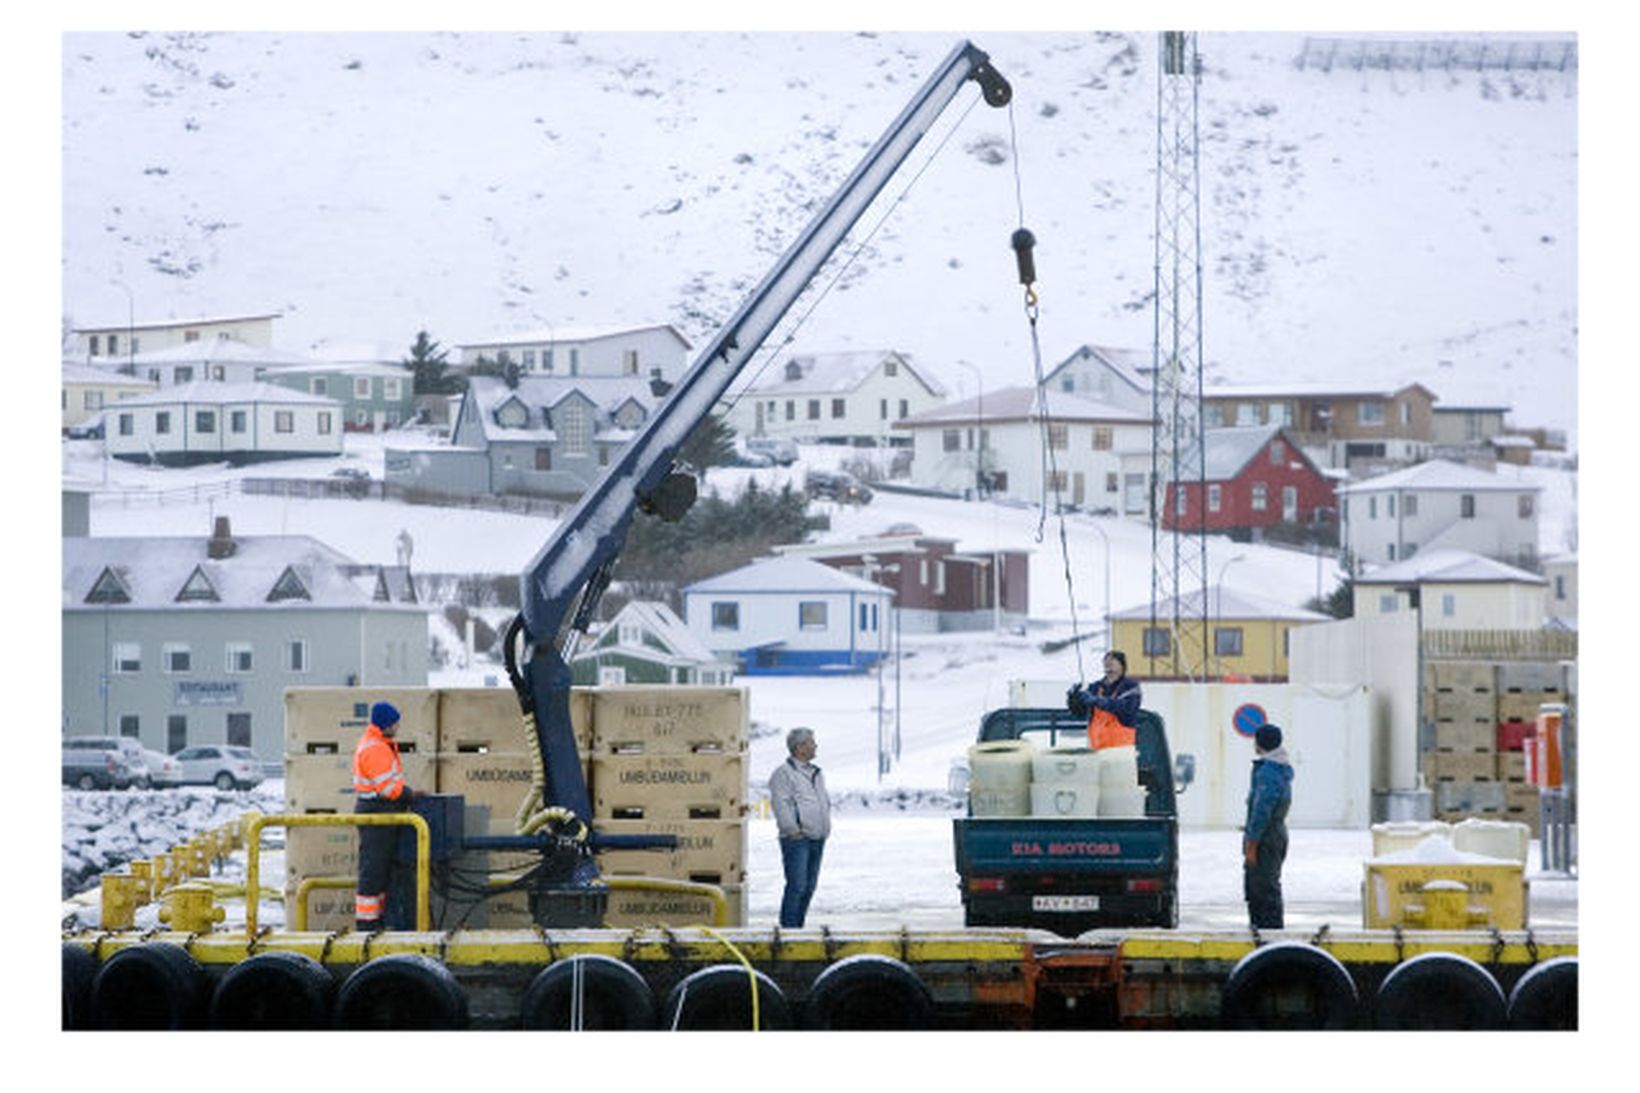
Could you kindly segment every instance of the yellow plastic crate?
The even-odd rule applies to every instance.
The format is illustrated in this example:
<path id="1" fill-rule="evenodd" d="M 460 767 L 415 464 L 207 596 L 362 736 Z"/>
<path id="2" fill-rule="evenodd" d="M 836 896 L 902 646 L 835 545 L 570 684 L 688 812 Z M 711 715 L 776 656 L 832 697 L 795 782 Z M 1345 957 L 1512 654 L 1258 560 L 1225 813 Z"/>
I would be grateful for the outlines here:
<path id="1" fill-rule="evenodd" d="M 1528 912 L 1528 887 L 1522 862 L 1390 862 L 1379 860 L 1366 862 L 1363 886 L 1363 924 L 1367 929 L 1418 928 L 1408 917 L 1408 908 L 1425 904 L 1424 886 L 1434 881 L 1456 881 L 1468 887 L 1468 906 L 1486 911 L 1485 921 L 1472 926 L 1477 929 L 1520 930 L 1526 927 Z"/>

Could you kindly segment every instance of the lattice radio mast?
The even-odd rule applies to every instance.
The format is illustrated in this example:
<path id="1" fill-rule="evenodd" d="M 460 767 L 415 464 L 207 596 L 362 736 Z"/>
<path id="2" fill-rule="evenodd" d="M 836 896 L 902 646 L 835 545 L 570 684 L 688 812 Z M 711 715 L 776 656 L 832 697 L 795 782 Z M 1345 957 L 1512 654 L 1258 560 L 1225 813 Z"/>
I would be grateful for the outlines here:
<path id="1" fill-rule="evenodd" d="M 1159 38 L 1157 178 L 1155 237 L 1155 319 L 1153 349 L 1153 434 L 1150 515 L 1152 534 L 1151 631 L 1142 654 L 1155 667 L 1168 662 L 1175 677 L 1203 678 L 1209 667 L 1205 529 L 1162 526 L 1169 482 L 1181 497 L 1187 484 L 1194 484 L 1198 503 L 1191 507 L 1205 520 L 1204 451 L 1200 442 L 1202 419 L 1202 281 L 1197 110 L 1201 68 L 1194 32 L 1163 32 Z M 1167 650 L 1152 645 L 1163 631 L 1168 635 Z"/>

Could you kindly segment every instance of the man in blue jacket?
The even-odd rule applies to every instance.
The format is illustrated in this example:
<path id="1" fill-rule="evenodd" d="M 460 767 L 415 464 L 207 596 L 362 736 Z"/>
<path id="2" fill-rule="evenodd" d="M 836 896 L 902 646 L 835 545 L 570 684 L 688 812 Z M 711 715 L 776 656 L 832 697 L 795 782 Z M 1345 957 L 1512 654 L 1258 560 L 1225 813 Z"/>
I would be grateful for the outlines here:
<path id="1" fill-rule="evenodd" d="M 1256 757 L 1253 761 L 1243 842 L 1244 862 L 1244 892 L 1253 929 L 1282 929 L 1284 924 L 1284 909 L 1280 876 L 1288 845 L 1285 820 L 1291 803 L 1291 785 L 1294 775 L 1279 726 L 1265 724 L 1255 734 Z"/>

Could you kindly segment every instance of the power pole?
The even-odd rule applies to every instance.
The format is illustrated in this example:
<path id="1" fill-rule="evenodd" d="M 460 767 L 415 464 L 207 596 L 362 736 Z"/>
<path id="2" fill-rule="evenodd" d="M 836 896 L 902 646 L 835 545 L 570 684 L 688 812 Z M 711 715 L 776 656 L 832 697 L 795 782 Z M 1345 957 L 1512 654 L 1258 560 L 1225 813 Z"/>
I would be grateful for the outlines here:
<path id="1" fill-rule="evenodd" d="M 1202 430 L 1202 305 L 1198 104 L 1201 67 L 1194 33 L 1173 31 L 1159 35 L 1155 236 L 1155 294 L 1153 356 L 1153 433 L 1150 513 L 1152 536 L 1151 632 L 1168 634 L 1168 650 L 1150 647 L 1154 638 L 1147 636 L 1146 659 L 1168 660 L 1173 676 L 1194 679 L 1206 675 L 1209 664 L 1205 534 L 1187 534 L 1175 512 L 1171 529 L 1163 528 L 1169 483 L 1175 488 L 1174 502 L 1194 483 L 1197 521 L 1205 521 L 1205 466 Z"/>

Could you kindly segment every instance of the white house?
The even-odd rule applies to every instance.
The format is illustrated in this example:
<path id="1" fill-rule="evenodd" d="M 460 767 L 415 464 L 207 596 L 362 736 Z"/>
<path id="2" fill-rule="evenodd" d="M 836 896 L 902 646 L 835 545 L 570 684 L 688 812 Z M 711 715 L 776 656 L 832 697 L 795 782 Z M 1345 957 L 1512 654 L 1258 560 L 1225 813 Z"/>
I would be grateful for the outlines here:
<path id="1" fill-rule="evenodd" d="M 888 647 L 894 593 L 881 586 L 804 557 L 781 557 L 763 560 L 683 588 L 685 619 L 690 630 L 721 659 L 736 661 L 741 675 L 763 675 L 859 673 L 876 664 Z"/>
<path id="2" fill-rule="evenodd" d="M 1544 577 L 1548 581 L 1547 598 L 1547 609 L 1550 616 L 1561 623 L 1576 628 L 1578 613 L 1578 559 L 1576 553 L 1548 557 L 1543 560 Z"/>
<path id="3" fill-rule="evenodd" d="M 801 441 L 833 443 L 865 447 L 887 447 L 907 444 L 907 435 L 895 431 L 894 424 L 937 407 L 947 395 L 943 386 L 900 352 L 879 350 L 791 356 L 769 370 L 769 374 L 753 382 L 732 406 L 729 421 L 744 436 L 779 436 Z"/>
<path id="4" fill-rule="evenodd" d="M 187 344 L 225 339 L 263 348 L 272 346 L 272 322 L 282 316 L 278 313 L 208 316 L 195 318 L 117 322 L 104 325 L 79 327 L 73 331 L 75 338 L 74 357 L 82 362 L 122 366 L 128 363 L 132 355 Z"/>
<path id="5" fill-rule="evenodd" d="M 104 447 L 110 456 L 133 462 L 153 462 L 170 466 L 225 461 L 236 465 L 297 456 L 336 456 L 342 452 L 342 426 L 337 401 L 263 383 L 225 383 L 198 381 L 124 400 L 106 414 Z"/>
<path id="6" fill-rule="evenodd" d="M 1363 618 L 1415 611 L 1422 630 L 1538 629 L 1545 624 L 1548 614 L 1546 596 L 1549 582 L 1544 578 L 1469 551 L 1444 549 L 1422 552 L 1404 561 L 1374 569 L 1354 578 L 1354 615 Z"/>
<path id="7" fill-rule="evenodd" d="M 494 337 L 460 344 L 460 367 L 470 369 L 480 357 L 500 363 L 515 362 L 523 374 L 556 377 L 619 377 L 676 382 L 686 369 L 690 342 L 671 324 L 650 324 L 638 326 L 550 326 L 540 330 Z"/>
<path id="8" fill-rule="evenodd" d="M 1151 435 L 1150 415 L 1060 392 L 1046 392 L 1046 412 L 1036 387 L 1010 387 L 946 405 L 895 423 L 895 429 L 912 437 L 912 482 L 925 488 L 963 492 L 978 488 L 982 472 L 985 486 L 993 494 L 1033 503 L 1057 497 L 1063 504 L 1122 512 L 1124 505 L 1124 455 L 1149 454 Z M 1140 477 L 1140 500 L 1146 478 Z M 1044 460 L 1044 443 L 1052 460 Z"/>
<path id="9" fill-rule="evenodd" d="M 149 381 L 99 367 L 87 366 L 65 361 L 62 366 L 61 410 L 63 431 L 83 423 L 102 413 L 104 408 L 121 400 L 152 392 L 156 385 Z"/>
<path id="10" fill-rule="evenodd" d="M 256 382 L 269 370 L 288 367 L 315 367 L 317 362 L 306 354 L 250 344 L 225 337 L 218 337 L 179 344 L 136 354 L 128 363 L 134 375 L 145 378 L 162 387 L 177 386 L 203 381 L 237 384 Z"/>
<path id="11" fill-rule="evenodd" d="M 1538 554 L 1538 496 L 1542 489 L 1515 476 L 1495 473 L 1444 460 L 1432 460 L 1339 488 L 1345 545 L 1357 565 L 1393 563 L 1436 548 L 1470 551 L 1509 562 L 1534 566 Z"/>
<path id="12" fill-rule="evenodd" d="M 1045 384 L 1050 390 L 1077 395 L 1090 400 L 1148 415 L 1153 411 L 1153 351 L 1083 345 L 1053 369 L 1046 377 Z"/>

